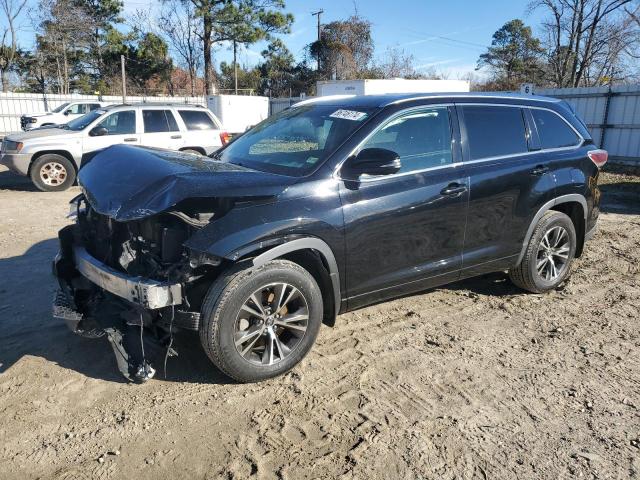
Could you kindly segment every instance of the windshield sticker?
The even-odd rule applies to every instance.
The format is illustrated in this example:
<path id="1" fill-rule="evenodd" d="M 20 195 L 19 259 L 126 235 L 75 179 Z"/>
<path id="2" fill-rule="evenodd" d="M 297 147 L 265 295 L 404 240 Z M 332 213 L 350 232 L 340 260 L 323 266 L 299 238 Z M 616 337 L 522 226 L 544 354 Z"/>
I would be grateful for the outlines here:
<path id="1" fill-rule="evenodd" d="M 360 121 L 364 119 L 367 115 L 366 113 L 356 111 L 340 109 L 331 114 L 330 117 L 355 121 Z"/>

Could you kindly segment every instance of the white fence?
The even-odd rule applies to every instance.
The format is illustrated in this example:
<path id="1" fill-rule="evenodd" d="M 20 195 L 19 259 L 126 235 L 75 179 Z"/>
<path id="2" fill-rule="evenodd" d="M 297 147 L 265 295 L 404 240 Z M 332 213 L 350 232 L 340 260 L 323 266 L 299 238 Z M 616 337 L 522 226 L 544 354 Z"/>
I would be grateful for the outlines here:
<path id="1" fill-rule="evenodd" d="M 0 137 L 13 132 L 20 131 L 20 116 L 25 114 L 47 112 L 66 102 L 82 100 L 99 101 L 116 104 L 122 102 L 122 96 L 106 96 L 84 95 L 65 95 L 22 93 L 0 93 Z M 207 105 L 205 97 L 182 97 L 160 96 L 147 97 L 139 96 L 126 96 L 127 102 L 165 102 Z"/>
<path id="2" fill-rule="evenodd" d="M 640 85 L 626 85 L 622 86 L 563 89 L 537 89 L 536 94 L 565 99 L 586 123 L 596 143 L 607 150 L 615 160 L 636 164 L 640 164 Z M 50 111 L 64 102 L 79 100 L 100 100 L 111 103 L 121 103 L 122 97 L 115 96 L 49 95 L 22 93 L 0 93 L 0 136 L 20 130 L 20 116 L 24 114 Z M 206 105 L 206 97 L 133 97 L 127 97 L 127 102 L 165 102 L 199 104 Z M 298 97 L 270 99 L 270 114 L 275 114 L 303 99 Z"/>
<path id="3" fill-rule="evenodd" d="M 614 161 L 636 165 L 640 165 L 640 85 L 620 85 L 622 86 L 560 89 L 536 89 L 534 93 L 563 99 L 571 105 L 578 115 L 586 124 L 596 144 L 607 150 Z"/>
<path id="4" fill-rule="evenodd" d="M 270 102 L 269 115 L 272 115 L 278 113 L 283 110 L 302 100 L 314 98 L 315 97 L 291 97 L 287 98 L 270 98 Z"/>

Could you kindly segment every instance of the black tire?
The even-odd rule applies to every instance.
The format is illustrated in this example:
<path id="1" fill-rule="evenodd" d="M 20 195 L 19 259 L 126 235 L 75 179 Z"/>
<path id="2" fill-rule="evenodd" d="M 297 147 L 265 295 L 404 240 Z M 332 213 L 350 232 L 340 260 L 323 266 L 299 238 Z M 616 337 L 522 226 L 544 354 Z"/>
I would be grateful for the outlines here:
<path id="1" fill-rule="evenodd" d="M 75 167 L 71 161 L 62 155 L 54 154 L 46 154 L 37 158 L 31 166 L 30 171 L 31 180 L 38 189 L 46 192 L 66 190 L 72 186 L 76 179 L 76 172 Z M 46 173 L 48 170 L 51 174 Z"/>
<path id="2" fill-rule="evenodd" d="M 309 272 L 295 263 L 285 260 L 274 260 L 256 268 L 249 268 L 245 265 L 240 264 L 233 267 L 215 281 L 210 288 L 203 302 L 200 330 L 201 343 L 210 360 L 225 374 L 239 382 L 258 382 L 284 373 L 291 369 L 304 358 L 315 342 L 322 321 L 323 311 L 323 303 L 320 290 L 315 280 Z M 304 334 L 300 337 L 295 336 L 298 343 L 287 353 L 275 363 L 267 365 L 253 363 L 242 355 L 236 347 L 235 335 L 240 311 L 253 293 L 277 282 L 284 282 L 296 288 L 302 295 L 308 311 L 308 317 Z"/>
<path id="3" fill-rule="evenodd" d="M 521 263 L 509 271 L 510 280 L 517 286 L 533 293 L 544 293 L 556 288 L 569 278 L 571 271 L 571 265 L 575 256 L 577 242 L 575 228 L 571 219 L 566 214 L 556 211 L 547 211 L 539 221 L 534 230 Z M 568 249 L 566 261 L 558 271 L 558 275 L 554 278 L 546 279 L 544 273 L 538 272 L 538 265 L 545 260 L 545 252 L 539 252 L 543 238 L 547 235 L 557 231 L 556 227 L 559 227 L 565 231 L 568 237 Z M 557 263 L 552 262 L 555 269 Z M 557 262 L 558 258 L 552 256 Z"/>

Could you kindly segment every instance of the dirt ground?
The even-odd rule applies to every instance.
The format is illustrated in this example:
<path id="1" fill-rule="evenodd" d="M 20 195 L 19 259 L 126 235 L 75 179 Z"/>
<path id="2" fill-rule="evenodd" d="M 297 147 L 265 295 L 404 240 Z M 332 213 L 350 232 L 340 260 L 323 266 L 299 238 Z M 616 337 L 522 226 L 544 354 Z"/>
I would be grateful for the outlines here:
<path id="1" fill-rule="evenodd" d="M 179 358 L 170 358 L 166 381 L 160 368 L 157 378 L 142 386 L 122 382 L 106 339 L 80 339 L 51 317 L 50 302 L 55 288 L 49 265 L 56 251 L 56 231 L 66 223 L 67 202 L 78 190 L 52 194 L 36 192 L 26 180 L 1 170 L 0 179 L 0 479 L 46 478 L 67 479 L 261 478 L 300 479 L 489 479 L 640 478 L 640 176 L 603 174 L 603 209 L 597 234 L 575 266 L 572 278 L 562 289 L 547 295 L 526 294 L 511 285 L 504 274 L 493 274 L 339 316 L 335 328 L 323 327 L 313 352 L 291 373 L 262 384 L 242 385 L 231 383 L 208 363 L 195 335 L 182 335 L 178 341 Z"/>

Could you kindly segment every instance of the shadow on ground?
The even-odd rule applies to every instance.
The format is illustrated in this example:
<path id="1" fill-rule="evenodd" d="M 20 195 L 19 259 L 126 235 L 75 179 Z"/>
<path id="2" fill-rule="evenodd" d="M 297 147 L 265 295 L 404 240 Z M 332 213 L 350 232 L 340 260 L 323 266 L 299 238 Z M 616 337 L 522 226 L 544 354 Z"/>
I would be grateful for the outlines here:
<path id="1" fill-rule="evenodd" d="M 600 188 L 602 195 L 601 204 L 600 208 L 602 212 L 635 215 L 640 215 L 640 182 L 630 182 L 625 182 L 609 183 L 601 185 Z"/>
<path id="2" fill-rule="evenodd" d="M 31 181 L 29 177 L 19 175 L 8 170 L 0 171 L 0 190 L 7 190 L 22 191 L 37 192 L 39 191 Z"/>

